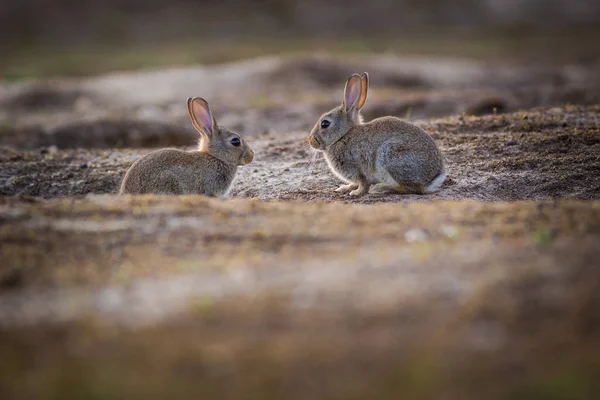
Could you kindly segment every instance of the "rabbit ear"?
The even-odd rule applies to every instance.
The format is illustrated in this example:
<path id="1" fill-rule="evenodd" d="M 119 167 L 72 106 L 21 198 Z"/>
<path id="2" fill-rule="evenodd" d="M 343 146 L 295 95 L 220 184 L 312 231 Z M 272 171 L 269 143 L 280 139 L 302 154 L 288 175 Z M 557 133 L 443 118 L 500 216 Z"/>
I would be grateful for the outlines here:
<path id="1" fill-rule="evenodd" d="M 358 100 L 361 94 L 361 77 L 357 74 L 353 74 L 348 80 L 346 84 L 344 92 L 344 96 L 342 104 L 345 111 L 347 112 L 356 107 L 357 100 Z"/>
<path id="2" fill-rule="evenodd" d="M 207 102 L 203 99 L 198 97 L 193 98 L 188 98 L 187 102 L 188 110 L 192 122 L 197 131 L 202 134 L 213 135 L 216 130 L 216 121 L 212 114 Z"/>
<path id="3" fill-rule="evenodd" d="M 364 72 L 360 75 L 361 85 L 361 93 L 359 99 L 358 98 L 357 110 L 360 110 L 364 105 L 366 101 L 369 83 L 368 73 Z"/>

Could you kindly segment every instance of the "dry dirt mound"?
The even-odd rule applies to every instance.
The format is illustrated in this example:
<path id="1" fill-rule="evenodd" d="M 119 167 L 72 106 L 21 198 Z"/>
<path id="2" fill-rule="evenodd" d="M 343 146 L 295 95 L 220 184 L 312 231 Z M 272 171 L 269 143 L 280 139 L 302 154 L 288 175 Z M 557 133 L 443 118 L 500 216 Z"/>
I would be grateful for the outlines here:
<path id="1" fill-rule="evenodd" d="M 45 129 L 41 126 L 24 129 L 5 129 L 2 135 L 2 144 L 13 148 L 32 149 L 43 147 L 53 147 L 59 149 L 89 148 L 97 149 L 140 148 L 179 146 L 185 146 L 198 140 L 198 136 L 193 128 L 180 126 L 175 124 L 153 121 L 118 119 L 120 120 L 102 119 L 88 122 L 84 121 L 61 125 L 51 129 Z"/>
<path id="2" fill-rule="evenodd" d="M 223 65 L 107 75 L 84 80 L 62 80 L 8 85 L 0 89 L 0 144 L 29 148 L 44 146 L 53 141 L 60 148 L 84 147 L 89 148 L 159 146 L 166 144 L 180 146 L 190 132 L 184 101 L 188 96 L 199 95 L 209 100 L 220 122 L 249 136 L 258 136 L 267 132 L 284 133 L 297 130 L 307 130 L 321 113 L 339 103 L 345 78 L 355 71 L 370 71 L 372 88 L 366 114 L 368 118 L 387 114 L 416 119 L 448 116 L 463 113 L 480 115 L 568 103 L 586 105 L 600 103 L 600 80 L 597 73 L 597 65 L 582 66 L 564 65 L 542 67 L 494 64 L 475 61 L 444 59 L 400 58 L 389 55 L 356 56 L 344 58 L 323 55 L 315 56 L 266 57 Z M 73 127 L 81 127 L 81 138 L 63 133 L 73 131 Z M 161 140 L 155 140 L 156 133 L 165 137 Z"/>

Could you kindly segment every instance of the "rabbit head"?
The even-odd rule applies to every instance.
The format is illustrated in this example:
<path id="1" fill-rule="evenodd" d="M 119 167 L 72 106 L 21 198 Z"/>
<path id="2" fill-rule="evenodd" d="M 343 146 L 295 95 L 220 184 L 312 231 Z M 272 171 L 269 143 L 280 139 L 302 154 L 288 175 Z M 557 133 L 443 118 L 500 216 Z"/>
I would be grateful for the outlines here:
<path id="1" fill-rule="evenodd" d="M 331 145 L 339 140 L 354 126 L 362 124 L 362 119 L 360 112 L 366 101 L 368 89 L 368 74 L 365 72 L 359 75 L 354 74 L 347 80 L 341 105 L 322 115 L 316 123 L 309 136 L 309 144 L 315 149 L 324 151 Z"/>
<path id="2" fill-rule="evenodd" d="M 253 159 L 254 153 L 240 135 L 225 128 L 219 126 L 211 111 L 207 102 L 203 98 L 196 97 L 187 99 L 188 110 L 193 125 L 200 134 L 199 150 L 205 152 L 226 163 L 232 165 L 244 165 L 250 163 Z"/>

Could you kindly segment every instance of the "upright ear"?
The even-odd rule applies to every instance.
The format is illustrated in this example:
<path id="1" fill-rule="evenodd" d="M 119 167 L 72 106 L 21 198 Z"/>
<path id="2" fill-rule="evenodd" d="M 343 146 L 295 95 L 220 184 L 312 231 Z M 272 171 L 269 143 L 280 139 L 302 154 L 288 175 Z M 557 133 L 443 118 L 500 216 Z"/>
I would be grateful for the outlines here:
<path id="1" fill-rule="evenodd" d="M 187 102 L 188 110 L 192 123 L 197 131 L 202 134 L 213 135 L 217 128 L 216 120 L 213 116 L 208 104 L 204 99 L 197 97 L 193 98 L 188 98 Z"/>
<path id="2" fill-rule="evenodd" d="M 343 100 L 342 104 L 345 111 L 348 112 L 353 109 L 356 108 L 358 99 L 359 99 L 361 92 L 361 77 L 357 74 L 353 74 L 348 80 L 345 87 Z"/>
<path id="3" fill-rule="evenodd" d="M 358 98 L 357 110 L 360 110 L 364 105 L 366 101 L 367 97 L 368 88 L 369 84 L 369 80 L 367 72 L 363 72 L 360 76 L 361 84 L 361 91 L 359 99 Z"/>

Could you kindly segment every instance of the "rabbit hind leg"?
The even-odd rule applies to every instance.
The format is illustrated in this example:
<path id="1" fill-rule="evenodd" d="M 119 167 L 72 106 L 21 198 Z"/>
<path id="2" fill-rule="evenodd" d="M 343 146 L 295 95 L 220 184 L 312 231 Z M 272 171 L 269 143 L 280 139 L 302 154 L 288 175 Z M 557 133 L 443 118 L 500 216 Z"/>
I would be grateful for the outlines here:
<path id="1" fill-rule="evenodd" d="M 424 190 L 423 185 L 417 182 L 411 181 L 402 181 L 395 184 L 383 183 L 379 183 L 373 186 L 370 193 L 384 194 L 388 194 L 392 193 L 399 194 L 423 194 Z"/>

